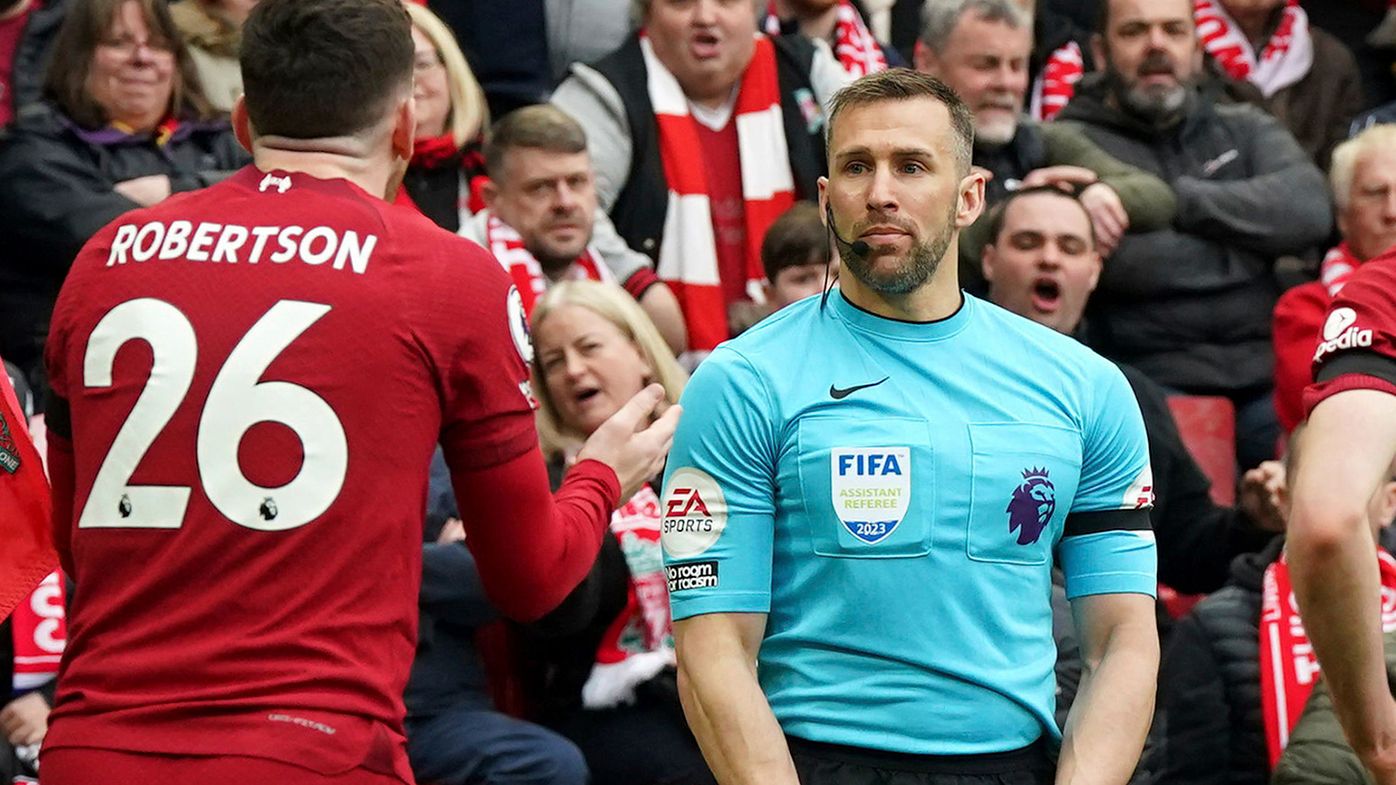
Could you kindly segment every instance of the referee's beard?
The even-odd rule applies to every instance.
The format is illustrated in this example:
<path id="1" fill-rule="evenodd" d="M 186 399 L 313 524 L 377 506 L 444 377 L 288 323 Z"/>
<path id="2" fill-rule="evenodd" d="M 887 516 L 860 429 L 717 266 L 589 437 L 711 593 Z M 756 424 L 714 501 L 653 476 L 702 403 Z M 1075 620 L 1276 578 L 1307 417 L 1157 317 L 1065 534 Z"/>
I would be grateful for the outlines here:
<path id="1" fill-rule="evenodd" d="M 948 250 L 957 230 L 955 223 L 957 203 L 953 200 L 943 222 L 931 238 L 913 244 L 904 258 L 888 263 L 877 264 L 875 260 L 895 251 L 892 246 L 872 246 L 866 254 L 854 254 L 851 249 L 841 248 L 841 262 L 868 289 L 887 295 L 904 295 L 917 290 L 934 276 Z M 864 226 L 901 222 L 871 213 L 863 223 Z"/>

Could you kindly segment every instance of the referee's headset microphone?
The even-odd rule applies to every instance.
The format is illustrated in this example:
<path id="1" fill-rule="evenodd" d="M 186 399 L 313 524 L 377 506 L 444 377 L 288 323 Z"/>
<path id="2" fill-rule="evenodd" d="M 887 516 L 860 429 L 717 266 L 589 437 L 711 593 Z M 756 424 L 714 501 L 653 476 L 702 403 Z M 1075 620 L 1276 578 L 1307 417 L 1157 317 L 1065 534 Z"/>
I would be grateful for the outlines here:
<path id="1" fill-rule="evenodd" d="M 868 243 L 860 239 L 850 242 L 845 239 L 838 233 L 833 216 L 831 204 L 826 201 L 826 214 L 828 231 L 834 239 L 842 257 L 844 253 L 861 257 L 865 257 L 871 249 Z M 832 261 L 832 254 L 830 260 L 826 261 L 825 274 L 821 304 L 821 310 L 827 302 L 830 291 L 829 269 Z"/>

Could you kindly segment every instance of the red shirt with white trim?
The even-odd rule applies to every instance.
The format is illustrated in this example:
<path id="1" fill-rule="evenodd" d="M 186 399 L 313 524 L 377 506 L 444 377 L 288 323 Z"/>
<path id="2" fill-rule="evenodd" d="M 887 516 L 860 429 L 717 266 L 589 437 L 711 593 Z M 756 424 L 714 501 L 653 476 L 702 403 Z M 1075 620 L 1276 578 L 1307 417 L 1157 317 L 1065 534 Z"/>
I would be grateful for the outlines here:
<path id="1" fill-rule="evenodd" d="M 1396 395 L 1396 250 L 1364 263 L 1337 295 L 1329 309 L 1317 342 L 1313 362 L 1313 384 L 1306 388 L 1304 398 L 1305 412 L 1310 413 L 1319 402 L 1339 392 L 1351 389 L 1376 389 Z"/>
<path id="2" fill-rule="evenodd" d="M 533 618 L 552 608 L 587 573 L 620 489 L 610 468 L 589 461 L 553 502 L 537 448 L 526 360 L 532 354 L 520 303 L 501 267 L 483 249 L 347 182 L 248 167 L 220 185 L 127 214 L 99 232 L 78 256 L 56 306 L 46 360 L 58 404 L 49 412 L 59 550 L 78 587 L 46 748 L 90 746 L 147 752 L 256 755 L 291 762 L 328 774 L 361 767 L 411 780 L 402 738 L 403 694 L 414 651 L 428 461 L 438 440 L 445 450 L 487 589 L 504 612 Z M 482 476 L 498 493 L 482 493 Z"/>

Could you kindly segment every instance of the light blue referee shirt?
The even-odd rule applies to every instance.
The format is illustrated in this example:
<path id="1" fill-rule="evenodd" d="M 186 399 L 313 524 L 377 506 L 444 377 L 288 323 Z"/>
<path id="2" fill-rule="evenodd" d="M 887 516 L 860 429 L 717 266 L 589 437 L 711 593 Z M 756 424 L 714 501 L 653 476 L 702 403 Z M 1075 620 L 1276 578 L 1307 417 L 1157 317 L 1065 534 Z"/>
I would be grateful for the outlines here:
<path id="1" fill-rule="evenodd" d="M 1070 338 L 968 295 L 955 315 L 933 323 L 901 323 L 860 310 L 835 290 L 823 309 L 817 296 L 794 304 L 714 351 L 695 373 L 681 400 L 685 409 L 665 476 L 663 540 L 673 617 L 740 611 L 770 614 L 759 658 L 759 680 L 784 731 L 804 739 L 903 753 L 952 755 L 1009 751 L 1060 733 L 1053 721 L 1055 652 L 1049 599 L 1053 564 L 1064 569 L 1068 596 L 1156 592 L 1156 554 L 1147 514 L 1153 496 L 1145 432 L 1134 394 L 1117 368 Z"/>

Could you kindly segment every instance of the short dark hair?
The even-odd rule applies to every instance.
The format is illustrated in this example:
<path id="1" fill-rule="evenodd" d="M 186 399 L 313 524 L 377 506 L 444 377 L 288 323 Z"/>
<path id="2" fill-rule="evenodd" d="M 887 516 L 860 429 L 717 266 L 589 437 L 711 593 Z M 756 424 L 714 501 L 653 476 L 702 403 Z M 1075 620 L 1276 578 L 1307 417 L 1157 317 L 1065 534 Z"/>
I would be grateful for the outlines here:
<path id="1" fill-rule="evenodd" d="M 831 257 L 828 234 L 822 222 L 819 210 L 813 203 L 802 201 L 797 203 L 775 220 L 767 230 L 762 242 L 760 252 L 765 275 L 768 281 L 774 282 L 779 273 L 786 268 L 814 264 L 827 264 Z"/>
<path id="2" fill-rule="evenodd" d="M 572 154 L 585 152 L 587 148 L 587 137 L 581 125 L 569 115 L 551 104 L 540 104 L 514 110 L 497 121 L 492 128 L 483 150 L 486 169 L 492 179 L 498 181 L 503 173 L 505 155 L 512 149 L 517 148 L 541 149 L 548 152 Z"/>
<path id="3" fill-rule="evenodd" d="M 410 19 L 400 0 L 263 0 L 254 8 L 243 28 L 240 55 L 246 106 L 252 124 L 258 134 L 307 139 L 354 135 L 377 124 L 393 98 L 411 89 L 414 53 Z"/>
<path id="4" fill-rule="evenodd" d="M 87 88 L 94 52 L 101 41 L 105 39 L 125 0 L 85 0 L 70 5 L 53 45 L 44 83 L 44 95 L 56 104 L 68 118 L 84 128 L 99 128 L 111 121 L 105 110 L 96 102 Z M 176 117 L 184 119 L 213 117 L 215 113 L 202 94 L 195 67 L 182 36 L 171 16 L 165 0 L 136 0 L 153 39 L 169 47 L 174 54 L 176 65 L 169 111 Z"/>
<path id="5" fill-rule="evenodd" d="M 902 101 L 925 97 L 938 101 L 946 107 L 955 135 L 954 152 L 962 173 L 968 173 L 972 160 L 974 132 L 974 115 L 954 90 L 937 78 L 907 68 L 895 68 L 863 76 L 836 92 L 830 102 L 826 130 L 826 140 L 831 140 L 838 116 L 850 108 L 891 101 Z M 830 146 L 829 155 L 834 153 Z"/>
<path id="6" fill-rule="evenodd" d="M 1000 203 L 993 208 L 990 214 L 988 230 L 988 244 L 994 245 L 998 243 L 1005 224 L 1007 209 L 1017 200 L 1034 195 L 1047 194 L 1063 198 L 1075 203 L 1082 211 L 1090 228 L 1089 239 L 1093 250 L 1097 246 L 1094 224 L 1089 213 L 1076 192 L 1061 189 L 1053 185 L 1039 185 L 1010 192 Z"/>

